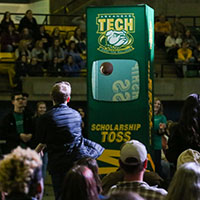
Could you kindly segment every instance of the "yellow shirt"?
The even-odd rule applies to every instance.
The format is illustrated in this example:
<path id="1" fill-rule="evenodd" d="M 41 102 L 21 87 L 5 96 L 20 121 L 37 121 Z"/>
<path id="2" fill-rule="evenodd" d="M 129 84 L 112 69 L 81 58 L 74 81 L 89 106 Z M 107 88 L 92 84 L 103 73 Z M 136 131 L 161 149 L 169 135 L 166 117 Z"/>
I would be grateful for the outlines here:
<path id="1" fill-rule="evenodd" d="M 191 58 L 192 56 L 192 50 L 188 49 L 190 48 L 185 49 L 182 48 L 178 49 L 178 53 L 177 51 L 178 55 L 178 59 L 183 60 L 181 61 L 185 61 Z"/>
<path id="2" fill-rule="evenodd" d="M 155 32 L 170 33 L 171 29 L 171 26 L 169 22 L 167 21 L 165 22 L 156 22 L 155 25 Z"/>

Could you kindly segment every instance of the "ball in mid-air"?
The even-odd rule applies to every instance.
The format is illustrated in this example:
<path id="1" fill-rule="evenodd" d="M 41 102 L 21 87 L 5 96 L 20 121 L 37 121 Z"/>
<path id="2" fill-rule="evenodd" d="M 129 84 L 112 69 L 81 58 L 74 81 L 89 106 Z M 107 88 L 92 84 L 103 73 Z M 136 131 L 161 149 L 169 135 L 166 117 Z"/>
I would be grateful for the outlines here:
<path id="1" fill-rule="evenodd" d="M 101 64 L 100 68 L 100 72 L 105 75 L 110 75 L 113 71 L 113 65 L 109 62 L 105 62 Z"/>

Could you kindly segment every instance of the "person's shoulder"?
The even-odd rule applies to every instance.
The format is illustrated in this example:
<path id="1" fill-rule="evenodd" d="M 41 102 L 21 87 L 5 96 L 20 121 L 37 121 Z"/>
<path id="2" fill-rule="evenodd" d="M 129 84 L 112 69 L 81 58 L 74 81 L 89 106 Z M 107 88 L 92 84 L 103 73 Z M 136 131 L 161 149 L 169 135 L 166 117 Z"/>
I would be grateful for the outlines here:
<path id="1" fill-rule="evenodd" d="M 76 110 L 70 107 L 68 107 L 69 109 L 75 116 L 80 117 L 80 113 Z"/>
<path id="2" fill-rule="evenodd" d="M 7 121 L 8 120 L 9 120 L 14 117 L 13 114 L 13 112 L 9 112 L 5 114 L 4 114 L 1 120 L 3 122 Z"/>
<path id="3" fill-rule="evenodd" d="M 75 121 L 81 121 L 82 118 L 81 117 L 80 113 L 74 109 L 68 106 L 66 107 L 65 108 L 64 114 L 66 115 Z"/>
<path id="4" fill-rule="evenodd" d="M 162 188 L 158 188 L 157 186 L 149 186 L 146 182 L 142 182 L 144 183 L 140 186 L 142 187 L 149 191 L 160 194 L 161 195 L 167 195 L 167 191 L 166 190 Z"/>
<path id="5" fill-rule="evenodd" d="M 166 120 L 166 116 L 163 114 L 159 114 L 154 116 L 158 118 L 156 119 L 162 120 Z"/>
<path id="6" fill-rule="evenodd" d="M 32 52 L 36 52 L 38 50 L 34 47 L 31 51 Z"/>
<path id="7" fill-rule="evenodd" d="M 52 109 L 48 111 L 47 112 L 40 116 L 38 120 L 41 121 L 45 121 L 48 119 L 46 118 L 51 118 L 52 114 Z"/>
<path id="8" fill-rule="evenodd" d="M 177 50 L 178 52 L 182 52 L 183 51 L 182 47 Z"/>
<path id="9" fill-rule="evenodd" d="M 109 196 L 110 195 L 117 190 L 117 185 L 112 185 L 106 194 L 107 195 Z"/>
<path id="10" fill-rule="evenodd" d="M 166 40 L 170 40 L 174 38 L 171 37 L 171 35 L 168 35 L 166 38 Z"/>
<path id="11" fill-rule="evenodd" d="M 65 112 L 67 114 L 71 114 L 75 116 L 80 116 L 80 113 L 76 110 L 70 107 L 66 104 L 58 104 L 60 105 L 55 105 L 49 112 L 49 114 L 56 112 L 60 112 L 62 109 L 62 112 Z"/>
<path id="12" fill-rule="evenodd" d="M 26 20 L 27 20 L 26 16 L 25 16 L 21 18 L 20 22 L 22 22 Z"/>
<path id="13" fill-rule="evenodd" d="M 162 115 L 162 119 L 163 123 L 167 123 L 167 117 L 164 115 Z"/>
<path id="14" fill-rule="evenodd" d="M 76 40 L 75 39 L 74 35 L 72 35 L 69 40 L 72 41 Z"/>
<path id="15" fill-rule="evenodd" d="M 122 170 L 118 170 L 114 172 L 112 172 L 103 177 L 102 182 L 102 184 L 103 186 L 107 184 L 112 183 L 112 185 L 113 185 L 119 181 L 122 181 L 124 176 L 124 174 Z"/>
<path id="16" fill-rule="evenodd" d="M 35 17 L 32 17 L 32 19 L 36 22 L 37 21 Z"/>
<path id="17" fill-rule="evenodd" d="M 164 119 L 166 119 L 166 116 L 163 114 L 161 114 L 160 117 Z"/>
<path id="18" fill-rule="evenodd" d="M 160 25 L 161 24 L 160 21 L 158 21 L 154 23 L 156 24 L 154 25 Z"/>
<path id="19" fill-rule="evenodd" d="M 149 186 L 152 190 L 162 195 L 167 195 L 168 192 L 164 189 L 163 188 L 159 188 L 155 186 Z"/>

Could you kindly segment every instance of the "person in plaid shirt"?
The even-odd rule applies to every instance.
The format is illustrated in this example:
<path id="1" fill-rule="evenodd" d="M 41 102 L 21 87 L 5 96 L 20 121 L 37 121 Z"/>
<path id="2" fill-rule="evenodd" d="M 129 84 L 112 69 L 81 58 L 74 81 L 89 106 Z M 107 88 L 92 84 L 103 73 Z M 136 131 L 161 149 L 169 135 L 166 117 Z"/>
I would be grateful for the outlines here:
<path id="1" fill-rule="evenodd" d="M 147 159 L 147 151 L 145 146 L 140 142 L 136 140 L 132 140 L 123 144 L 120 153 L 120 160 L 119 158 L 120 167 L 124 172 L 124 181 L 118 182 L 116 185 L 112 186 L 108 192 L 108 196 L 116 192 L 125 191 L 132 191 L 137 193 L 142 197 L 147 200 L 160 200 L 164 199 L 168 192 L 163 189 L 159 188 L 155 186 L 150 186 L 145 182 L 143 180 L 144 173 L 147 167 L 148 160 Z"/>

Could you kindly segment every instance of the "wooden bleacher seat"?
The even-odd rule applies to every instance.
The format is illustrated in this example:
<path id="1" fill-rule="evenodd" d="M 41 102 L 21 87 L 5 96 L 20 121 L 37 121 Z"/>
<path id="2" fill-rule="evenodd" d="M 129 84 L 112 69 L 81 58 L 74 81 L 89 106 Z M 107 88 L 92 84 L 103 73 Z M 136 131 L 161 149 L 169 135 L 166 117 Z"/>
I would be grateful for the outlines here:
<path id="1" fill-rule="evenodd" d="M 1 52 L 0 53 L 0 61 L 4 61 L 13 62 L 11 61 L 15 62 L 15 53 Z"/>
<path id="2" fill-rule="evenodd" d="M 9 82 L 9 83 L 12 88 L 17 86 L 16 85 L 15 83 L 14 85 L 13 79 L 15 75 L 15 69 L 14 71 L 15 61 L 15 55 L 14 53 L 0 52 L 0 73 L 3 74 L 8 74 Z"/>
<path id="3" fill-rule="evenodd" d="M 14 53 L 0 52 L 0 74 L 7 74 L 9 79 L 9 83 L 12 88 L 17 86 L 14 84 L 13 79 L 15 75 L 15 69 L 14 71 L 15 64 L 16 58 L 15 60 L 15 55 Z M 76 29 L 76 26 L 59 26 L 45 25 L 45 30 L 51 35 L 52 32 L 55 27 L 58 27 L 61 33 L 62 36 L 63 34 L 63 38 L 67 38 L 73 34 L 75 29 Z"/>

